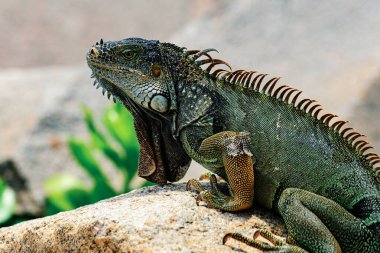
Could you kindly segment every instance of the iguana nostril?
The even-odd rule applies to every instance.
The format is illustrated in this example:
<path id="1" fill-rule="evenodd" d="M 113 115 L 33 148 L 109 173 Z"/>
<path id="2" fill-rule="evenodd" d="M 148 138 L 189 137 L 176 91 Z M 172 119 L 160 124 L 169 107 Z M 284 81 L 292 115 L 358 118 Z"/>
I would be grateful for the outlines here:
<path id="1" fill-rule="evenodd" d="M 96 57 L 100 54 L 99 53 L 96 47 L 93 47 L 90 52 L 91 55 Z"/>

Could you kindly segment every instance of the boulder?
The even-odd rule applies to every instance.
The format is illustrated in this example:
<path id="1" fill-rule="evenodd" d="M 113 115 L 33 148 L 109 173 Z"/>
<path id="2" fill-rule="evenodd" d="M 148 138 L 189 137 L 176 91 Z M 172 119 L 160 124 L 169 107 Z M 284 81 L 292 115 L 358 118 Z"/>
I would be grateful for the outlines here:
<path id="1" fill-rule="evenodd" d="M 52 216 L 25 222 L 9 227 L 0 229 L 0 253 L 69 252 L 209 252 L 239 252 L 243 250 L 252 252 L 252 248 L 231 239 L 227 241 L 226 245 L 222 245 L 222 237 L 229 232 L 240 232 L 245 235 L 251 237 L 255 228 L 266 228 L 272 230 L 276 234 L 284 236 L 284 228 L 280 219 L 257 207 L 244 212 L 230 213 L 196 205 L 194 193 L 185 191 L 185 184 L 173 184 L 162 187 L 156 186 L 144 188 L 71 211 L 60 213 Z"/>

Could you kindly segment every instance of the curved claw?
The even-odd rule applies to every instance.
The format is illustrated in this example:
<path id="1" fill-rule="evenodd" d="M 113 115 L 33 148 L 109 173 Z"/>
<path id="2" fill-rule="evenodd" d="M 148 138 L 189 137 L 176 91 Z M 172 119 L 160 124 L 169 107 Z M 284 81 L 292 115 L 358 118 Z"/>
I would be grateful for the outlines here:
<path id="1" fill-rule="evenodd" d="M 190 191 L 191 190 L 191 186 L 192 186 L 191 180 L 189 180 L 186 185 L 186 191 Z"/>
<path id="2" fill-rule="evenodd" d="M 192 185 L 198 193 L 202 192 L 204 190 L 202 186 L 198 180 L 196 179 L 191 179 L 187 182 L 186 187 L 186 189 L 187 191 L 191 190 Z"/>
<path id="3" fill-rule="evenodd" d="M 267 230 L 263 229 L 259 229 L 254 232 L 253 239 L 255 239 L 259 237 L 260 236 L 266 239 L 272 243 L 273 245 L 277 246 L 281 246 L 287 244 L 275 235 Z"/>
<path id="4" fill-rule="evenodd" d="M 244 243 L 250 246 L 258 249 L 263 251 L 264 252 L 270 252 L 297 253 L 307 253 L 306 251 L 294 245 L 287 244 L 276 238 L 270 232 L 263 230 L 257 230 L 254 235 L 254 240 L 248 238 L 244 236 L 239 233 L 227 233 L 223 238 L 223 244 L 225 244 L 229 238 L 232 238 L 239 241 Z M 276 241 L 274 245 L 270 245 L 264 242 L 259 241 L 255 240 L 259 235 L 263 236 L 264 238 L 268 239 L 267 236 L 271 237 L 270 238 L 269 242 L 270 240 L 273 244 L 272 240 Z M 277 242 L 277 240 L 281 241 L 282 242 Z"/>
<path id="5" fill-rule="evenodd" d="M 222 242 L 224 246 L 225 244 L 229 238 L 232 238 L 232 233 L 227 233 L 223 238 L 223 241 Z"/>
<path id="6" fill-rule="evenodd" d="M 202 200 L 203 202 L 201 195 L 199 194 L 196 198 L 196 205 L 199 206 L 199 204 Z"/>

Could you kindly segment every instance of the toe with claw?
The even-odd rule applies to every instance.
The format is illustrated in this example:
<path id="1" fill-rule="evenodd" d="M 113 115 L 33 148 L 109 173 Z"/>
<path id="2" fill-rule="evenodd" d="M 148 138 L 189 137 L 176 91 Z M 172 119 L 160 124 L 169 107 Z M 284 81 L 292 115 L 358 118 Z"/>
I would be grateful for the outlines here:
<path id="1" fill-rule="evenodd" d="M 250 246 L 258 249 L 264 252 L 288 253 L 306 253 L 308 252 L 294 245 L 289 244 L 280 239 L 276 236 L 270 232 L 266 230 L 260 229 L 254 233 L 253 239 L 248 238 L 244 236 L 239 233 L 230 233 L 226 234 L 223 238 L 223 244 L 225 244 L 229 238 L 232 238 L 239 241 L 244 243 Z M 274 245 L 270 245 L 264 242 L 257 240 L 258 236 L 261 236 L 266 239 Z"/>

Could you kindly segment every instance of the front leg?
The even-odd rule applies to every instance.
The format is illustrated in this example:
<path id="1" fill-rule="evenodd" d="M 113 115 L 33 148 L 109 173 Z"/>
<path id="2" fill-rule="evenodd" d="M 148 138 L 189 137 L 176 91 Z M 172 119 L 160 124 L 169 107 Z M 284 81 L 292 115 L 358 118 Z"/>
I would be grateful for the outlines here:
<path id="1" fill-rule="evenodd" d="M 209 166 L 214 168 L 213 170 L 218 171 L 228 183 L 230 187 L 230 195 L 226 195 L 219 192 L 205 190 L 200 192 L 198 199 L 204 201 L 211 207 L 227 211 L 237 211 L 249 208 L 252 205 L 254 193 L 254 176 L 252 154 L 250 150 L 250 138 L 248 132 L 240 132 L 224 131 L 213 135 L 203 140 L 197 152 L 197 157 L 201 162 L 209 163 Z M 196 180 L 192 180 L 188 183 L 199 189 L 199 185 Z M 187 142 L 187 137 L 183 139 Z"/>

